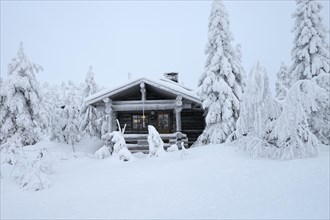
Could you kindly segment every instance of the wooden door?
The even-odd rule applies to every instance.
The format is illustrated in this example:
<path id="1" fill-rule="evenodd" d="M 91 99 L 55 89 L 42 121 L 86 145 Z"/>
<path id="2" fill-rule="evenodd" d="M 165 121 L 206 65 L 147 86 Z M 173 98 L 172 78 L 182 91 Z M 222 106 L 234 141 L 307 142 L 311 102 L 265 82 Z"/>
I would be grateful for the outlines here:
<path id="1" fill-rule="evenodd" d="M 167 134 L 170 133 L 170 125 L 171 123 L 170 118 L 170 114 L 168 113 L 158 113 L 157 120 L 157 129 L 159 133 Z"/>

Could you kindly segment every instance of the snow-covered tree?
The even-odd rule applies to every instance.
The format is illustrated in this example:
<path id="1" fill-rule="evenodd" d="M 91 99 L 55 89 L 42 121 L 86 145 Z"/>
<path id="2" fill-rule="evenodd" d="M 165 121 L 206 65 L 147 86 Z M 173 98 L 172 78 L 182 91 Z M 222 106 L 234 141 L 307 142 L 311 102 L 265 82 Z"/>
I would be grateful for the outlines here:
<path id="1" fill-rule="evenodd" d="M 330 91 L 330 74 L 322 73 L 311 80 L 316 83 L 320 86 L 320 87 L 324 89 L 328 95 L 325 100 L 321 101 L 319 101 L 319 106 L 320 104 L 319 110 L 315 112 L 312 112 L 312 117 L 310 117 L 309 122 L 312 131 L 323 144 L 325 144 L 330 145 Z"/>
<path id="2" fill-rule="evenodd" d="M 319 102 L 324 102 L 327 97 L 325 90 L 321 88 L 315 83 L 309 80 L 298 80 L 290 89 L 285 99 L 282 112 L 275 124 L 273 135 L 277 141 L 277 148 L 267 156 L 272 158 L 281 159 L 289 159 L 309 157 L 314 157 L 318 155 L 319 149 L 318 140 L 310 130 L 308 120 L 309 116 L 312 111 L 316 111 L 319 107 Z"/>
<path id="3" fill-rule="evenodd" d="M 322 18 L 320 12 L 323 6 L 317 0 L 296 0 L 297 8 L 293 15 L 295 22 L 293 29 L 294 36 L 294 40 L 292 52 L 292 58 L 293 64 L 290 69 L 291 77 L 291 85 L 292 85 L 299 80 L 307 79 L 311 79 L 315 76 L 317 76 L 322 73 L 329 73 L 330 66 L 329 51 L 329 46 L 327 42 L 327 31 L 322 22 Z"/>
<path id="4" fill-rule="evenodd" d="M 229 16 L 222 1 L 214 1 L 209 19 L 208 32 L 208 41 L 205 52 L 207 56 L 204 72 L 199 83 L 198 93 L 202 101 L 206 114 L 206 127 L 203 133 L 198 140 L 198 144 L 219 143 L 224 142 L 229 135 L 235 130 L 235 125 L 239 115 L 239 105 L 242 95 L 244 84 L 244 74 L 240 59 L 240 55 L 237 55 L 235 50 L 231 43 L 233 41 L 233 37 L 229 27 Z"/>
<path id="5" fill-rule="evenodd" d="M 100 129 L 101 137 L 109 132 L 108 129 L 109 131 L 108 120 L 108 115 L 102 112 L 98 112 L 99 118 L 98 116 L 97 123 L 99 125 Z"/>
<path id="6" fill-rule="evenodd" d="M 164 147 L 164 143 L 159 134 L 153 125 L 148 125 L 148 137 L 149 149 L 149 153 L 150 157 L 156 156 L 156 157 L 160 156 L 164 153 L 165 153 Z"/>
<path id="7" fill-rule="evenodd" d="M 42 131 L 46 126 L 47 119 L 43 107 L 40 103 L 42 103 L 42 98 L 40 94 L 39 85 L 36 79 L 35 74 L 42 70 L 41 66 L 31 62 L 25 54 L 23 50 L 23 46 L 21 42 L 16 58 L 14 58 L 8 66 L 8 79 L 6 83 L 6 95 L 5 108 L 8 114 L 5 114 L 5 118 L 2 119 L 1 128 L 1 133 L 6 135 L 1 139 L 1 143 L 10 142 L 10 139 L 15 141 L 16 144 L 23 146 L 34 144 L 39 140 L 42 134 Z"/>
<path id="8" fill-rule="evenodd" d="M 48 123 L 47 131 L 48 135 L 52 141 L 57 134 L 54 133 L 54 127 L 60 120 L 58 116 L 57 118 L 57 109 L 60 104 L 61 96 L 61 92 L 58 86 L 54 85 L 51 85 L 47 83 L 47 82 L 43 84 L 42 89 L 43 104 L 47 114 L 47 125 Z"/>
<path id="9" fill-rule="evenodd" d="M 100 127 L 100 126 L 97 122 L 98 114 L 97 109 L 92 106 L 83 104 L 82 110 L 81 113 L 82 120 L 80 126 L 80 131 L 81 131 L 91 137 L 101 136 Z M 85 87 L 83 91 L 83 97 L 85 98 L 97 92 L 97 86 L 94 79 L 94 74 L 92 68 L 92 66 L 90 66 L 85 81 Z"/>
<path id="10" fill-rule="evenodd" d="M 15 159 L 13 165 L 14 165 L 13 169 L 11 173 L 11 178 L 21 187 L 28 190 L 33 190 L 35 191 L 42 190 L 49 187 L 50 181 L 48 177 L 53 171 L 52 164 L 52 160 L 49 153 L 46 149 L 32 150 L 27 152 L 22 148 L 20 148 L 17 153 L 21 155 Z"/>
<path id="11" fill-rule="evenodd" d="M 90 66 L 85 79 L 85 85 L 83 91 L 83 95 L 84 97 L 88 97 L 88 96 L 92 95 L 98 91 L 98 87 L 94 79 L 93 67 L 91 66 Z"/>
<path id="12" fill-rule="evenodd" d="M 0 145 L 3 143 L 7 136 L 7 135 L 3 130 L 3 126 L 7 126 L 12 127 L 12 125 L 6 125 L 5 123 L 8 116 L 9 111 L 8 110 L 7 99 L 6 90 L 7 92 L 6 85 L 6 81 L 5 83 L 0 75 Z M 7 122 L 11 123 L 11 121 L 9 119 Z"/>
<path id="13" fill-rule="evenodd" d="M 291 86 L 299 80 L 311 79 L 316 77 L 315 81 L 323 88 L 330 92 L 329 82 L 325 84 L 323 80 L 329 80 L 330 70 L 330 62 L 328 38 L 328 32 L 322 22 L 323 20 L 321 14 L 322 4 L 315 0 L 296 0 L 297 8 L 293 15 L 295 22 L 293 30 L 294 36 L 294 40 L 292 52 L 292 59 L 293 63 L 290 69 L 291 79 Z M 309 122 L 313 132 L 323 143 L 328 144 L 330 143 L 330 128 L 329 124 L 330 120 L 329 105 L 329 101 L 324 103 L 320 103 L 319 111 L 310 113 L 313 114 Z"/>
<path id="14" fill-rule="evenodd" d="M 65 124 L 66 117 L 65 119 L 64 111 L 62 108 L 62 107 L 55 106 L 53 111 L 52 112 L 51 118 L 52 118 L 50 126 L 50 140 L 58 142 L 64 143 L 65 141 L 63 133 L 63 129 Z"/>
<path id="15" fill-rule="evenodd" d="M 270 135 L 274 128 L 274 122 L 280 113 L 282 107 L 273 98 L 269 86 L 269 82 L 266 70 L 259 62 L 252 70 L 249 76 L 247 86 L 243 95 L 240 111 L 240 115 L 237 121 L 236 128 L 237 130 L 232 134 L 236 136 L 235 138 L 228 138 L 227 141 L 235 140 L 234 142 L 243 150 L 249 153 L 253 157 L 264 157 L 268 152 L 268 150 L 273 148 L 276 141 Z"/>
<path id="16" fill-rule="evenodd" d="M 237 138 L 241 138 L 245 136 L 249 137 L 250 136 L 262 139 L 268 142 L 269 138 L 269 134 L 272 130 L 272 122 L 277 118 L 280 113 L 280 106 L 273 98 L 270 90 L 268 76 L 265 68 L 261 66 L 259 62 L 252 70 L 249 76 L 247 85 L 241 104 L 240 115 L 237 121 L 237 127 L 236 134 Z"/>
<path id="17" fill-rule="evenodd" d="M 132 153 L 128 150 L 124 136 L 124 134 L 126 126 L 122 129 L 121 129 L 119 121 L 117 120 L 118 127 L 119 131 L 114 131 L 107 135 L 112 137 L 111 142 L 114 143 L 113 148 L 112 156 L 117 159 L 125 161 L 129 161 L 133 159 L 133 157 Z"/>
<path id="18" fill-rule="evenodd" d="M 68 96 L 67 101 L 63 110 L 63 115 L 64 121 L 62 129 L 63 138 L 66 143 L 72 145 L 74 156 L 75 154 L 75 150 L 74 146 L 79 140 L 80 142 L 79 122 L 79 110 L 75 103 L 75 97 L 74 93 L 70 92 Z"/>
<path id="19" fill-rule="evenodd" d="M 283 100 L 285 97 L 287 93 L 287 91 L 290 87 L 290 78 L 287 67 L 282 61 L 280 68 L 280 69 L 277 74 L 277 81 L 275 85 L 276 86 L 275 89 L 276 95 L 275 97 L 279 100 Z"/>

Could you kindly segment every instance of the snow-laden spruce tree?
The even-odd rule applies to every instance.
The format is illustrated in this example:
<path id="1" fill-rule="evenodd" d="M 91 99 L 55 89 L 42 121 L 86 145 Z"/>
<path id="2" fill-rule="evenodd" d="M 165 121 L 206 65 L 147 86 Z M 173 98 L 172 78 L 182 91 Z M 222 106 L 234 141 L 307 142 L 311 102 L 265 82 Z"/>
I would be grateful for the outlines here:
<path id="1" fill-rule="evenodd" d="M 247 85 L 242 100 L 240 110 L 240 115 L 237 121 L 235 134 L 240 147 L 254 157 L 262 157 L 265 148 L 269 147 L 274 140 L 269 136 L 273 129 L 273 122 L 279 116 L 281 109 L 280 104 L 276 102 L 271 93 L 270 89 L 268 76 L 265 68 L 261 66 L 259 62 L 258 62 L 249 75 Z"/>
<path id="2" fill-rule="evenodd" d="M 50 140 L 57 142 L 64 143 L 65 141 L 63 133 L 64 125 L 65 127 L 66 119 L 64 113 L 64 109 L 61 108 L 63 107 L 55 106 L 53 111 L 52 112 L 50 128 Z"/>
<path id="3" fill-rule="evenodd" d="M 81 116 L 82 120 L 80 126 L 80 130 L 82 133 L 87 135 L 91 137 L 101 137 L 101 133 L 99 124 L 97 122 L 98 115 L 97 111 L 94 107 L 89 105 L 83 104 L 83 106 L 81 112 Z M 93 71 L 92 66 L 90 66 L 85 81 L 85 86 L 83 90 L 83 97 L 85 98 L 97 92 L 98 90 L 97 86 L 94 79 L 94 75 Z"/>
<path id="4" fill-rule="evenodd" d="M 293 63 L 290 70 L 291 78 L 291 85 L 300 80 L 316 78 L 329 79 L 330 69 L 330 62 L 328 38 L 327 39 L 328 33 L 322 22 L 323 20 L 320 12 L 322 8 L 321 3 L 315 0 L 296 0 L 297 8 L 293 15 L 295 22 L 293 29 L 294 36 L 294 40 L 292 52 L 292 59 Z M 330 144 L 330 137 L 325 135 L 330 134 L 330 128 L 329 124 L 330 120 L 329 102 L 324 105 L 322 103 L 318 112 L 311 112 L 312 116 L 310 121 L 310 125 L 313 132 L 323 143 Z M 330 92 L 329 84 L 320 83 L 319 85 Z M 318 79 L 317 82 L 323 82 L 323 80 Z"/>
<path id="5" fill-rule="evenodd" d="M 53 132 L 54 122 L 58 123 L 60 119 L 56 118 L 57 114 L 57 108 L 59 105 L 61 96 L 60 95 L 60 90 L 58 86 L 54 85 L 50 85 L 46 82 L 47 83 L 44 83 L 41 89 L 42 91 L 43 103 L 45 110 L 46 108 L 47 117 L 48 121 L 47 122 L 48 125 L 47 130 L 48 136 L 49 136 L 52 141 L 55 134 Z"/>
<path id="6" fill-rule="evenodd" d="M 3 132 L 3 126 L 8 126 L 13 127 L 10 125 L 5 125 L 6 120 L 8 117 L 8 113 L 9 113 L 8 109 L 7 100 L 6 90 L 7 92 L 6 85 L 6 81 L 5 83 L 0 75 L 0 145 L 3 143 L 7 136 L 7 134 Z M 7 122 L 11 122 L 9 119 Z M 0 149 L 1 151 L 1 146 Z"/>
<path id="7" fill-rule="evenodd" d="M 280 69 L 277 74 L 277 81 L 275 85 L 276 86 L 275 89 L 276 95 L 275 97 L 279 100 L 283 100 L 285 97 L 287 93 L 287 91 L 290 87 L 290 77 L 289 75 L 287 66 L 282 62 L 280 68 Z"/>
<path id="8" fill-rule="evenodd" d="M 324 102 L 327 98 L 328 94 L 324 90 L 311 80 L 299 80 L 291 87 L 284 101 L 282 113 L 276 121 L 273 134 L 272 134 L 277 141 L 276 142 L 277 147 L 271 152 L 264 156 L 276 159 L 289 159 L 309 157 L 314 157 L 318 155 L 319 149 L 318 140 L 311 131 L 309 126 L 308 119 L 312 111 L 317 111 L 320 102 Z"/>
<path id="9" fill-rule="evenodd" d="M 75 97 L 76 97 L 73 91 L 71 91 L 68 95 L 63 112 L 63 116 L 64 122 L 63 120 L 62 134 L 65 142 L 68 144 L 72 145 L 73 153 L 75 157 L 75 153 L 76 154 L 74 146 L 76 143 L 80 141 L 79 122 L 79 110 L 76 104 Z"/>
<path id="10" fill-rule="evenodd" d="M 319 103 L 320 106 L 318 111 L 314 112 L 312 112 L 312 117 L 310 117 L 309 122 L 312 131 L 323 144 L 325 144 L 330 145 L 330 91 L 330 74 L 323 73 L 313 78 L 312 81 L 314 82 L 326 91 L 327 94 L 326 99 Z"/>
<path id="11" fill-rule="evenodd" d="M 212 143 L 223 143 L 229 135 L 235 130 L 235 126 L 237 119 L 239 116 L 239 105 L 242 95 L 244 83 L 244 74 L 240 59 L 232 45 L 233 37 L 229 27 L 229 16 L 222 1 L 213 1 L 212 8 L 209 18 L 208 33 L 208 41 L 205 52 L 207 56 L 204 72 L 199 83 L 198 93 L 202 101 L 206 114 L 206 127 L 203 133 L 196 142 L 197 145 Z"/>
<path id="12" fill-rule="evenodd" d="M 1 133 L 5 134 L 0 141 L 3 143 L 11 143 L 15 142 L 16 147 L 20 147 L 34 144 L 39 141 L 42 134 L 42 131 L 46 126 L 47 119 L 42 104 L 42 98 L 40 94 L 39 84 L 37 82 L 35 74 L 42 70 L 41 66 L 31 62 L 25 54 L 23 50 L 23 44 L 21 44 L 17 54 L 17 57 L 12 59 L 11 63 L 8 66 L 8 79 L 6 82 L 6 93 L 5 108 L 7 112 L 2 120 L 1 127 Z"/>
<path id="13" fill-rule="evenodd" d="M 310 79 L 323 73 L 329 73 L 330 66 L 329 53 L 329 48 L 327 40 L 327 33 L 326 29 L 322 23 L 322 18 L 320 12 L 323 6 L 317 0 L 296 0 L 297 8 L 293 15 L 295 22 L 293 29 L 294 35 L 294 40 L 292 52 L 292 56 L 293 64 L 290 71 L 291 73 L 291 85 L 293 85 L 297 80 Z"/>
<path id="14" fill-rule="evenodd" d="M 164 143 L 159 134 L 154 126 L 150 125 L 148 125 L 148 137 L 149 149 L 149 153 L 150 157 L 156 157 L 160 156 L 165 153 L 164 147 Z"/>

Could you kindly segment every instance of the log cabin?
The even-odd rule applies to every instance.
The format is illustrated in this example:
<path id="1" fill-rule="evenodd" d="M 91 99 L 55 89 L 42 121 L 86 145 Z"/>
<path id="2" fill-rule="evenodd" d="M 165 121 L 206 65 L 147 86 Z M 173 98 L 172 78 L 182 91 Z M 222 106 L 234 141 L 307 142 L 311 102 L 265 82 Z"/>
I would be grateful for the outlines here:
<path id="1" fill-rule="evenodd" d="M 202 106 L 201 102 L 195 91 L 185 87 L 178 82 L 178 73 L 164 73 L 164 78 L 160 79 L 139 78 L 113 89 L 107 89 L 92 95 L 84 100 L 86 104 L 96 107 L 98 111 L 104 111 L 108 116 L 109 131 L 113 131 L 117 130 L 116 118 L 122 125 L 126 124 L 126 128 L 124 136 L 128 147 L 133 153 L 139 151 L 148 152 L 148 144 L 147 140 L 148 130 L 148 125 L 152 125 L 156 128 L 164 142 L 164 148 L 168 147 L 172 144 L 178 144 L 180 149 L 182 141 L 186 147 L 190 147 L 196 140 L 203 131 L 205 125 Z"/>

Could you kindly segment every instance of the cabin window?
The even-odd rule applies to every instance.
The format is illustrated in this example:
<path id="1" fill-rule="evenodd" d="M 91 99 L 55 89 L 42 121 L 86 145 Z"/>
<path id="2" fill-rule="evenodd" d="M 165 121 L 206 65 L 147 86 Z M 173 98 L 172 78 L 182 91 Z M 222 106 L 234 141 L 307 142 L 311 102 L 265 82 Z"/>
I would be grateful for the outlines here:
<path id="1" fill-rule="evenodd" d="M 148 124 L 148 115 L 144 115 L 145 119 L 144 120 L 144 125 L 143 122 L 143 115 L 133 115 L 132 118 L 133 122 L 132 120 L 132 126 L 134 130 L 141 130 L 145 129 Z"/>
<path id="2" fill-rule="evenodd" d="M 157 125 L 158 124 L 157 128 L 159 132 L 164 133 L 169 133 L 170 131 L 170 117 L 169 113 L 159 113 L 158 116 L 158 121 Z"/>

